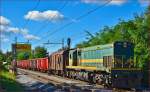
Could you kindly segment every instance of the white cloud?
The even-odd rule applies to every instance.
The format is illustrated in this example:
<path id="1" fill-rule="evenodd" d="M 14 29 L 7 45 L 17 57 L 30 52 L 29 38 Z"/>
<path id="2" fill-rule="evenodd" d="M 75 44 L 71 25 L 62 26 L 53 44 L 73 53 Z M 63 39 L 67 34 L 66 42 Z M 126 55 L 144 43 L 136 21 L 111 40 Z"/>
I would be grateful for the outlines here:
<path id="1" fill-rule="evenodd" d="M 88 4 L 102 4 L 108 1 L 109 0 L 81 0 L 81 2 Z"/>
<path id="2" fill-rule="evenodd" d="M 121 5 L 127 2 L 127 0 L 113 0 L 109 3 L 112 5 Z"/>
<path id="3" fill-rule="evenodd" d="M 7 38 L 2 38 L 2 42 L 9 42 L 9 39 Z"/>
<path id="4" fill-rule="evenodd" d="M 5 38 L 5 35 L 1 34 L 1 38 Z"/>
<path id="5" fill-rule="evenodd" d="M 1 25 L 0 26 L 0 30 L 1 32 L 5 32 L 7 30 L 7 26 Z"/>
<path id="6" fill-rule="evenodd" d="M 2 16 L 0 16 L 0 25 L 9 25 L 10 24 L 10 20 L 9 20 L 6 18 Z"/>
<path id="7" fill-rule="evenodd" d="M 31 34 L 27 33 L 30 32 L 26 29 L 19 28 L 15 27 L 8 27 L 1 25 L 0 26 L 2 29 L 3 30 L 0 30 L 1 31 L 4 33 L 10 33 L 23 35 L 24 38 L 28 40 L 39 40 L 40 38 Z M 5 35 L 1 35 L 3 36 L 1 38 L 3 42 L 5 42 L 9 41 L 8 37 L 7 39 Z"/>
<path id="8" fill-rule="evenodd" d="M 10 40 L 3 34 L 2 34 L 0 39 L 1 39 L 2 42 L 8 42 Z"/>
<path id="9" fill-rule="evenodd" d="M 16 33 L 20 33 L 20 29 L 16 27 L 9 27 L 8 30 L 8 32 Z"/>
<path id="10" fill-rule="evenodd" d="M 28 40 L 39 40 L 40 38 L 36 36 L 30 34 L 23 36 Z"/>
<path id="11" fill-rule="evenodd" d="M 121 5 L 127 2 L 127 0 L 81 0 L 81 2 L 88 4 L 103 4 L 109 1 L 110 1 L 109 5 Z"/>
<path id="12" fill-rule="evenodd" d="M 9 27 L 9 32 L 12 32 L 16 34 L 20 34 L 23 35 L 24 38 L 28 40 L 39 40 L 40 38 L 31 34 L 29 34 L 27 29 L 20 29 L 16 27 L 17 28 L 12 28 L 14 27 L 10 28 Z"/>
<path id="13" fill-rule="evenodd" d="M 7 36 L 8 33 L 18 34 L 22 35 L 25 39 L 30 40 L 39 40 L 40 38 L 31 34 L 29 34 L 29 31 L 27 29 L 23 28 L 13 27 L 9 25 L 10 23 L 10 21 L 6 18 L 2 16 L 0 16 L 1 19 L 0 24 L 0 30 L 2 33 L 1 38 L 0 39 L 4 42 L 8 42 L 9 40 Z"/>
<path id="14" fill-rule="evenodd" d="M 59 11 L 50 10 L 48 10 L 43 12 L 37 11 L 29 11 L 27 15 L 24 16 L 26 20 L 27 19 L 38 21 L 48 20 L 53 22 L 61 20 L 64 18 L 64 14 L 63 16 Z"/>
<path id="15" fill-rule="evenodd" d="M 150 0 L 138 0 L 138 1 L 142 6 L 146 6 L 150 5 Z"/>
<path id="16" fill-rule="evenodd" d="M 11 27 L 10 26 L 7 30 L 7 32 L 11 32 L 17 34 L 27 35 L 28 34 L 28 30 L 24 28 Z"/>

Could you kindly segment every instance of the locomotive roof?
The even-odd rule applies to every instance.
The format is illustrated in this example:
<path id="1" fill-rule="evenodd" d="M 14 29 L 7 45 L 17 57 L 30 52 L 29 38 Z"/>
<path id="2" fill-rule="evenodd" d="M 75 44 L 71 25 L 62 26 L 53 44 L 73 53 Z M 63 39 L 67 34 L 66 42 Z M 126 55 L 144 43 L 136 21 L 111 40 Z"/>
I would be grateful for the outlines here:
<path id="1" fill-rule="evenodd" d="M 133 43 L 131 43 L 126 41 L 117 41 L 109 44 L 101 45 L 92 46 L 84 48 L 80 48 L 81 51 L 96 50 L 97 50 L 109 48 L 113 48 L 114 46 L 114 44 L 124 44 L 125 43 L 129 45 Z"/>
<path id="2" fill-rule="evenodd" d="M 92 46 L 84 48 L 79 49 L 82 51 L 95 50 L 108 48 L 113 48 L 114 44 L 113 42 L 112 44 L 100 45 Z"/>

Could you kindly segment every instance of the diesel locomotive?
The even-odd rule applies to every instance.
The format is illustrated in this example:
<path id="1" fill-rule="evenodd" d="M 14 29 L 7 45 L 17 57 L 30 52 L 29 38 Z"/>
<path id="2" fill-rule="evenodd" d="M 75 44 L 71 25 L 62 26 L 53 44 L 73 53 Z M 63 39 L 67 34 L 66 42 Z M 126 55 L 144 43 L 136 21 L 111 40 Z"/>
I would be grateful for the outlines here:
<path id="1" fill-rule="evenodd" d="M 141 87 L 142 79 L 142 74 L 141 70 L 134 67 L 135 65 L 133 58 L 134 60 L 134 46 L 132 43 L 128 42 L 122 42 L 118 41 L 111 44 L 100 45 L 82 48 L 69 49 L 65 49 L 57 51 L 49 55 L 48 57 L 28 60 L 22 60 L 17 62 L 17 67 L 27 69 L 35 70 L 43 72 L 48 72 L 46 73 L 57 75 L 71 78 L 79 80 L 87 81 L 91 83 L 99 84 L 104 85 L 108 87 L 109 86 L 120 88 L 139 88 Z"/>

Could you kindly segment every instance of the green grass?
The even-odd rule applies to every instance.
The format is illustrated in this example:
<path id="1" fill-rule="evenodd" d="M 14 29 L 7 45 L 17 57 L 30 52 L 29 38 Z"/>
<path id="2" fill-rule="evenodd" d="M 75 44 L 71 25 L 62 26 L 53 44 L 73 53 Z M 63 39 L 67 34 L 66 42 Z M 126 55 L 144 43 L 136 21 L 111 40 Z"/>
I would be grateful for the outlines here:
<path id="1" fill-rule="evenodd" d="M 23 92 L 23 88 L 22 85 L 21 85 L 15 81 L 15 75 L 5 70 L 2 70 L 0 73 L 0 86 L 7 92 Z"/>

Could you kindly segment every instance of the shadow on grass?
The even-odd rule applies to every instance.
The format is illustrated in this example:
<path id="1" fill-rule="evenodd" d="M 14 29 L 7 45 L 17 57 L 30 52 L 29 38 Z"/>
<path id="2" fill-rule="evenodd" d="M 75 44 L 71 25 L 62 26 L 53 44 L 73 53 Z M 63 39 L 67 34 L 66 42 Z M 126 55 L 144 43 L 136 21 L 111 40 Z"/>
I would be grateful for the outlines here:
<path id="1" fill-rule="evenodd" d="M 1 88 L 5 90 L 7 92 L 23 92 L 23 86 L 15 81 L 15 76 L 11 73 L 10 73 L 7 71 L 1 71 L 0 76 L 0 84 Z"/>

